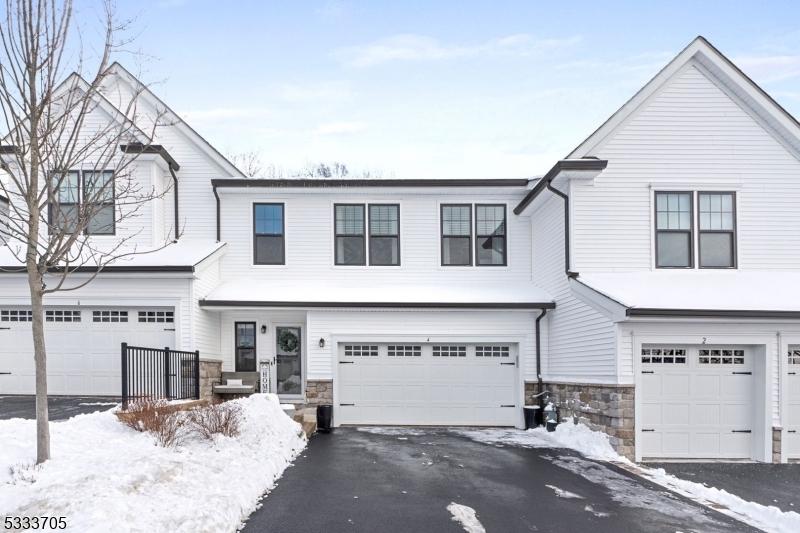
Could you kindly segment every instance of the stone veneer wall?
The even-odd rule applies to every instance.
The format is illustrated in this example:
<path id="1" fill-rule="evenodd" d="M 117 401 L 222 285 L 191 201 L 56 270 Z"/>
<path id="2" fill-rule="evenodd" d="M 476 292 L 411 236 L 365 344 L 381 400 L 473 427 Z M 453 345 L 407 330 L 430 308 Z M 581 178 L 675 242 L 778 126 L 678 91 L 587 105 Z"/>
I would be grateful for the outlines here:
<path id="1" fill-rule="evenodd" d="M 333 385 L 332 380 L 310 380 L 306 382 L 306 401 L 308 405 L 333 404 Z"/>
<path id="2" fill-rule="evenodd" d="M 618 453 L 632 460 L 635 454 L 634 403 L 635 387 L 630 385 L 576 384 L 544 382 L 544 389 L 550 392 L 551 401 L 560 408 L 561 419 L 564 419 L 574 412 L 578 414 L 580 422 L 585 424 L 594 430 L 602 431 L 609 435 L 611 444 Z M 525 403 L 529 405 L 538 404 L 538 398 L 533 398 L 539 391 L 537 382 L 525 383 Z"/>
<path id="3" fill-rule="evenodd" d="M 772 463 L 781 463 L 782 439 L 782 429 L 778 427 L 773 427 L 772 436 Z"/>
<path id="4" fill-rule="evenodd" d="M 222 370 L 222 361 L 213 359 L 200 359 L 200 399 L 212 401 L 213 397 L 213 385 L 220 383 Z"/>

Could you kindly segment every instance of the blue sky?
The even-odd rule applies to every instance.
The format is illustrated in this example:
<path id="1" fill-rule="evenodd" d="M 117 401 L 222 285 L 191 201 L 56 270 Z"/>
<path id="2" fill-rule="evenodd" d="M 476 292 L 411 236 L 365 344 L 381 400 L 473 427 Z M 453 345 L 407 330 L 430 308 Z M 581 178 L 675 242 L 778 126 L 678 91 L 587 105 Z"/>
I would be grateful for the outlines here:
<path id="1" fill-rule="evenodd" d="M 525 177 L 543 173 L 581 141 L 699 33 L 707 37 L 793 113 L 800 115 L 800 2 L 720 2 L 696 0 L 689 2 L 466 2 L 321 0 L 316 2 L 166 0 L 147 3 L 119 0 L 120 14 L 135 17 L 136 47 L 144 56 L 123 55 L 118 58 L 147 83 L 202 134 L 224 152 L 258 151 L 266 163 L 290 169 L 315 161 L 342 161 L 352 168 L 378 170 L 385 176 L 417 178 Z M 78 13 L 88 25 L 89 13 Z"/>

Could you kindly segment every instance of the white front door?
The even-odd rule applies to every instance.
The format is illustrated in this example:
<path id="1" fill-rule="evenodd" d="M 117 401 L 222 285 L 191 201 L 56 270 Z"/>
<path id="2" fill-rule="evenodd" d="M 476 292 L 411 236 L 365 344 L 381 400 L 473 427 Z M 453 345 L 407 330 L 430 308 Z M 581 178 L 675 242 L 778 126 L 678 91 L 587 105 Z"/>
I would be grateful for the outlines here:
<path id="1" fill-rule="evenodd" d="M 786 423 L 783 447 L 785 456 L 790 459 L 800 459 L 800 346 L 791 346 L 788 355 L 788 373 L 786 377 L 786 381 L 788 400 L 786 419 Z"/>
<path id="2" fill-rule="evenodd" d="M 48 392 L 53 395 L 121 395 L 121 342 L 131 345 L 156 348 L 175 347 L 175 316 L 172 308 L 158 308 L 138 309 L 123 307 L 113 308 L 47 307 L 46 311 L 45 338 L 47 352 Z M 0 394 L 35 394 L 35 379 L 31 325 L 29 311 L 24 308 L 1 308 L 0 313 L 0 373 L 9 373 L 0 377 Z"/>
<path id="3" fill-rule="evenodd" d="M 746 459 L 752 456 L 752 432 L 756 427 L 752 405 L 754 397 L 753 355 L 746 346 L 684 346 L 644 345 L 641 352 L 641 386 L 637 394 L 641 394 L 639 425 L 637 432 L 642 458 L 709 458 Z"/>
<path id="4" fill-rule="evenodd" d="M 517 392 L 517 346 L 513 344 L 478 344 L 360 343 L 340 343 L 338 347 L 338 392 L 335 418 L 342 424 L 514 426 L 519 415 Z"/>

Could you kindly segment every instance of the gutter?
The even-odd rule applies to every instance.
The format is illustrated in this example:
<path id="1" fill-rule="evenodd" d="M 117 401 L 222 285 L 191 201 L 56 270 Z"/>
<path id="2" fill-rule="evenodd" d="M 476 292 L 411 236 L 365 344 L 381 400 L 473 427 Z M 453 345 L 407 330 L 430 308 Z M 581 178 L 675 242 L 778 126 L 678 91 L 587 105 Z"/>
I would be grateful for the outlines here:
<path id="1" fill-rule="evenodd" d="M 174 239 L 176 242 L 179 238 L 179 190 L 178 179 L 176 174 L 172 166 L 168 167 L 173 180 L 174 194 Z"/>
<path id="2" fill-rule="evenodd" d="M 318 178 L 306 179 L 302 178 L 294 179 L 284 179 L 229 178 L 225 179 L 212 179 L 212 186 L 224 187 L 263 188 L 267 187 L 278 188 L 326 188 L 349 187 L 527 187 L 529 180 L 525 179 L 385 179 L 381 178 L 369 179 L 332 179 Z"/>
<path id="3" fill-rule="evenodd" d="M 800 311 L 772 310 L 738 310 L 728 309 L 724 310 L 704 309 L 655 308 L 637 308 L 633 307 L 626 310 L 626 315 L 630 317 L 681 317 L 704 318 L 750 318 L 773 319 L 800 319 Z"/>
<path id="4" fill-rule="evenodd" d="M 566 159 L 558 161 L 536 184 L 523 199 L 513 210 L 514 214 L 520 215 L 525 209 L 550 183 L 556 177 L 563 171 L 603 171 L 609 162 L 601 159 L 593 158 L 571 159 Z"/>
<path id="5" fill-rule="evenodd" d="M 510 302 L 506 303 L 484 302 L 367 302 L 348 301 L 338 302 L 314 301 L 265 301 L 253 300 L 249 301 L 235 300 L 199 300 L 199 306 L 204 307 L 269 307 L 292 308 L 424 308 L 447 309 L 539 309 L 543 310 L 556 308 L 554 302 Z"/>
<path id="6" fill-rule="evenodd" d="M 71 273 L 94 273 L 98 272 L 107 273 L 174 273 L 178 272 L 185 273 L 194 273 L 196 268 L 192 265 L 153 265 L 151 266 L 108 266 L 101 268 L 94 266 L 82 266 L 66 269 Z M 26 266 L 0 266 L 0 274 L 5 273 L 26 273 Z M 65 269 L 64 267 L 49 267 L 47 273 L 63 273 Z"/>

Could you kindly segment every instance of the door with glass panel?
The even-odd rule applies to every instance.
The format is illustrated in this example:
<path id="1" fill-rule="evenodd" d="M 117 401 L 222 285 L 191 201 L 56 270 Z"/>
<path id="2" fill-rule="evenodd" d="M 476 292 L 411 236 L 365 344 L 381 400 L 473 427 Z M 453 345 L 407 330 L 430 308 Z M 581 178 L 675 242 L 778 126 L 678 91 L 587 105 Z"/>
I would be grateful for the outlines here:
<path id="1" fill-rule="evenodd" d="M 301 350 L 302 340 L 300 327 L 276 327 L 276 387 L 278 395 L 297 396 L 303 395 Z"/>

